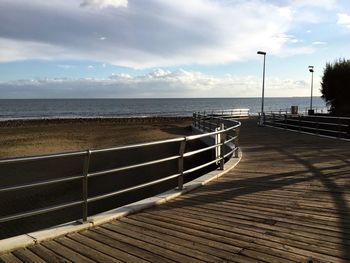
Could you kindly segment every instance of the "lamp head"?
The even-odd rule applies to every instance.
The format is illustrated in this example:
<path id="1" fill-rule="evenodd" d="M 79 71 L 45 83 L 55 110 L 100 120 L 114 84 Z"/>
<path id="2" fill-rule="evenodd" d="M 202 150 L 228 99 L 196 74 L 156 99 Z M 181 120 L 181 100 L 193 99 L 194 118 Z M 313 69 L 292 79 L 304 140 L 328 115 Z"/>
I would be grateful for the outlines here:
<path id="1" fill-rule="evenodd" d="M 260 51 L 258 51 L 257 54 L 262 55 L 266 55 L 266 52 Z"/>
<path id="2" fill-rule="evenodd" d="M 314 66 L 310 66 L 308 67 L 309 71 L 309 72 L 313 73 L 314 71 Z"/>

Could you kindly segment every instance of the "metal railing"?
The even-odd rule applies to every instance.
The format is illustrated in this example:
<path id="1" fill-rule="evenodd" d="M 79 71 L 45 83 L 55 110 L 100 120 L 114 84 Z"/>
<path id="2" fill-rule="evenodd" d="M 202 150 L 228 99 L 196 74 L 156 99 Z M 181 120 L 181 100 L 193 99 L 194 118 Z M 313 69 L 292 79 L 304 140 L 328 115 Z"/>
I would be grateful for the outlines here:
<path id="1" fill-rule="evenodd" d="M 215 110 L 204 112 L 202 114 L 210 116 L 218 117 L 223 118 L 228 118 L 228 119 L 245 117 L 249 117 L 250 113 L 250 109 L 225 109 L 223 110 Z"/>
<path id="2" fill-rule="evenodd" d="M 283 108 L 285 109 L 273 110 L 269 110 L 265 111 L 265 114 L 292 114 L 292 112 L 291 108 Z M 313 107 L 314 114 L 325 114 L 329 113 L 329 109 L 326 107 Z M 298 108 L 298 113 L 296 114 L 303 115 L 308 115 L 308 112 L 310 108 L 306 107 L 302 108 Z"/>
<path id="3" fill-rule="evenodd" d="M 267 125 L 296 131 L 311 134 L 315 134 L 321 136 L 350 140 L 350 118 L 346 117 L 322 116 L 307 115 L 283 114 L 269 113 L 271 114 L 263 114 L 264 121 L 264 125 Z"/>
<path id="4" fill-rule="evenodd" d="M 224 169 L 224 161 L 232 156 L 238 156 L 238 129 L 241 125 L 240 122 L 231 120 L 224 120 L 220 118 L 198 113 L 193 114 L 193 126 L 202 128 L 204 133 L 185 137 L 117 147 L 110 148 L 63 153 L 48 155 L 25 157 L 0 160 L 0 167 L 3 165 L 16 165 L 22 163 L 40 160 L 45 161 L 52 159 L 62 158 L 74 156 L 83 158 L 83 167 L 79 175 L 32 182 L 18 185 L 13 185 L 0 188 L 0 193 L 11 192 L 33 189 L 39 187 L 54 186 L 60 183 L 65 182 L 82 181 L 81 193 L 82 199 L 47 207 L 26 211 L 20 211 L 17 213 L 0 217 L 0 223 L 26 218 L 51 212 L 71 207 L 81 206 L 82 210 L 81 218 L 83 222 L 86 222 L 89 215 L 88 210 L 90 204 L 97 201 L 154 185 L 177 178 L 177 189 L 183 189 L 184 177 L 188 174 L 219 162 L 221 169 Z M 107 175 L 117 172 L 130 170 L 151 165 L 157 165 L 177 159 L 177 172 L 168 176 L 115 191 L 92 196 L 89 195 L 89 190 L 88 185 L 91 178 Z M 140 151 L 146 147 L 174 144 L 175 142 L 178 146 L 178 153 L 174 155 L 170 155 L 162 158 L 115 168 L 92 171 L 90 163 L 93 156 L 99 153 L 119 152 L 127 149 Z M 208 162 L 186 170 L 184 170 L 184 159 L 214 149 L 220 149 L 220 154 Z M 205 147 L 191 151 L 186 151 L 188 142 L 192 141 L 209 139 L 207 138 L 216 138 L 212 144 L 206 144 Z"/>

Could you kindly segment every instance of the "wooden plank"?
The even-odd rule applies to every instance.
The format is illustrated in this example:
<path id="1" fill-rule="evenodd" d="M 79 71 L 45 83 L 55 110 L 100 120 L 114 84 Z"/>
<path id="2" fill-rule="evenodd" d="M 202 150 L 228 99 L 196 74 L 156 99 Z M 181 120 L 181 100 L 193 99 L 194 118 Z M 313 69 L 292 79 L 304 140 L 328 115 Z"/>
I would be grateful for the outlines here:
<path id="1" fill-rule="evenodd" d="M 91 229 L 91 231 L 85 231 L 81 233 L 83 235 L 108 245 L 116 249 L 125 251 L 126 252 L 131 254 L 148 261 L 150 262 L 159 263 L 168 263 L 173 262 L 165 258 L 164 258 L 149 252 L 149 251 L 141 249 L 135 246 L 133 246 L 129 244 L 121 242 L 118 240 L 110 237 L 100 232 L 102 231 L 97 231 L 101 228 L 97 228 L 95 229 Z"/>
<path id="2" fill-rule="evenodd" d="M 245 255 L 257 259 L 255 260 L 259 260 L 261 262 L 277 263 L 286 262 L 298 262 L 296 261 L 292 261 L 284 259 L 279 258 L 281 257 L 271 255 L 271 254 L 265 252 L 267 251 L 261 252 L 254 250 L 249 249 L 245 249 L 240 253 L 243 255 Z"/>
<path id="3" fill-rule="evenodd" d="M 72 262 L 56 254 L 50 250 L 40 244 L 38 245 L 34 245 L 27 248 L 30 250 L 44 260 L 44 261 L 54 263 L 65 263 Z"/>
<path id="4" fill-rule="evenodd" d="M 122 262 L 104 254 L 98 251 L 98 248 L 94 249 L 93 249 L 73 240 L 73 239 L 66 237 L 62 238 L 60 238 L 56 240 L 57 242 L 86 257 L 96 262 Z"/>
<path id="5" fill-rule="evenodd" d="M 219 238 L 223 239 L 225 243 L 229 240 L 233 243 L 239 244 L 244 248 L 250 247 L 251 249 L 254 245 L 254 249 L 266 251 L 266 250 L 273 251 L 272 253 L 282 255 L 281 257 L 287 260 L 291 259 L 299 262 L 305 259 L 305 256 L 298 255 L 289 250 L 284 249 L 283 247 L 281 248 L 278 243 L 274 242 L 270 243 L 267 247 L 265 243 L 255 243 L 259 236 L 248 237 L 244 235 L 238 234 L 231 231 L 222 230 L 216 227 L 211 227 L 207 225 L 202 225 L 202 223 L 197 220 L 195 223 L 184 222 L 184 220 L 179 220 L 179 218 L 173 219 L 166 216 L 168 215 L 163 215 L 163 220 L 161 217 L 157 217 L 158 221 L 163 221 L 168 223 L 176 225 L 176 224 L 181 226 L 187 229 L 195 229 L 204 233 L 208 235 L 215 235 Z M 273 247 L 279 247 L 283 250 L 275 249 Z"/>
<path id="6" fill-rule="evenodd" d="M 101 242 L 96 241 L 80 234 L 74 234 L 69 236 L 69 238 L 74 240 L 86 246 L 97 250 L 98 251 L 103 253 L 114 258 L 114 259 L 126 262 L 149 262 L 131 254 L 126 253 L 123 251 L 112 247 Z"/>
<path id="7" fill-rule="evenodd" d="M 143 235 L 133 232 L 129 231 L 125 231 L 121 228 L 116 227 L 112 224 L 102 225 L 104 229 L 111 231 L 117 234 L 121 240 L 145 249 L 149 251 L 159 255 L 163 257 L 168 258 L 177 262 L 201 262 L 200 260 L 196 260 L 195 258 L 187 256 L 183 254 L 178 250 L 176 246 L 162 242 L 159 240 Z"/>
<path id="8" fill-rule="evenodd" d="M 239 222 L 243 222 L 244 221 L 250 224 L 253 222 L 257 225 L 264 227 L 262 228 L 267 228 L 271 229 L 270 225 L 277 225 L 287 227 L 294 224 L 297 224 L 297 226 L 293 226 L 293 229 L 302 229 L 307 232 L 314 233 L 326 236 L 337 237 L 343 232 L 339 231 L 334 231 L 335 229 L 330 230 L 328 227 L 319 226 L 321 227 L 319 229 L 317 224 L 313 226 L 310 224 L 294 221 L 286 223 L 286 219 L 281 222 L 271 219 L 257 218 L 253 216 L 246 215 L 242 212 L 238 213 L 229 213 L 222 211 L 209 212 L 211 210 L 201 207 L 198 208 L 197 206 L 193 207 L 186 207 L 180 207 L 183 209 L 183 213 L 195 211 L 204 212 L 202 211 L 207 211 L 207 214 L 212 214 L 220 218 L 220 217 L 226 220 L 235 220 Z"/>
<path id="9" fill-rule="evenodd" d="M 272 212 L 262 209 L 258 209 L 258 214 L 256 209 L 250 209 L 250 206 L 239 205 L 237 206 L 233 204 L 224 203 L 224 202 L 212 204 L 211 203 L 189 200 L 187 200 L 178 205 L 175 203 L 171 203 L 167 205 L 174 207 L 183 207 L 184 203 L 191 207 L 195 205 L 197 208 L 201 208 L 215 212 L 221 212 L 225 213 L 228 211 L 235 211 L 235 213 L 239 213 L 240 215 L 250 217 L 254 217 L 254 219 L 268 219 L 281 222 L 296 224 L 322 229 L 328 230 L 336 232 L 344 232 L 344 229 L 350 229 L 350 224 L 342 224 L 342 228 L 339 227 L 339 222 L 330 222 L 325 220 L 313 218 L 309 219 L 301 214 L 299 216 L 295 214 L 289 213 L 285 213 L 276 211 Z"/>
<path id="10" fill-rule="evenodd" d="M 21 263 L 23 262 L 11 253 L 6 253 L 8 254 L 4 254 L 0 256 L 0 262 L 7 263 Z"/>
<path id="11" fill-rule="evenodd" d="M 75 251 L 55 241 L 47 241 L 40 244 L 42 245 L 55 253 L 73 262 L 78 263 L 85 263 L 85 262 L 89 263 L 93 263 L 96 262 L 92 260 L 87 257 L 84 256 L 78 252 Z"/>
<path id="12" fill-rule="evenodd" d="M 153 225 L 131 219 L 124 219 L 123 223 L 124 221 L 123 228 L 125 225 L 134 231 L 140 233 L 155 237 L 169 243 L 177 244 L 181 244 L 183 251 L 187 251 L 187 253 L 205 262 L 217 262 L 223 259 L 230 260 L 234 260 L 234 253 L 230 253 L 223 250 L 213 248 L 207 245 L 200 244 L 194 239 L 186 239 L 186 236 L 181 233 Z"/>
<path id="13" fill-rule="evenodd" d="M 233 228 L 236 232 L 249 236 L 255 236 L 261 233 L 284 233 L 289 235 L 288 239 L 298 240 L 296 241 L 307 239 L 309 244 L 328 247 L 335 250 L 335 247 L 341 245 L 342 247 L 345 245 L 344 240 L 340 238 L 324 237 L 319 235 L 295 231 L 291 231 L 287 228 L 278 227 L 272 226 L 275 228 L 272 230 L 261 229 L 252 224 L 249 226 L 233 223 L 226 223 L 223 219 L 213 218 L 208 216 L 188 213 L 184 213 L 182 212 L 178 213 L 173 210 L 167 214 L 167 212 L 163 210 L 162 213 L 162 217 L 158 217 L 150 212 L 148 216 L 144 213 L 142 218 L 146 218 L 150 216 L 161 221 L 165 216 L 170 217 L 172 216 L 177 217 L 181 216 L 183 218 L 180 220 L 176 220 L 182 222 L 188 218 L 190 219 L 197 220 L 198 215 L 201 219 L 201 222 L 198 222 L 199 225 L 202 222 L 208 222 L 216 224 L 224 229 L 227 227 L 231 229 Z M 217 224 L 218 221 L 221 224 Z"/>
<path id="14" fill-rule="evenodd" d="M 280 249 L 298 254 L 302 256 L 307 254 L 315 256 L 315 253 L 321 253 L 316 255 L 320 258 L 324 258 L 322 254 L 326 254 L 329 261 L 335 261 L 335 259 L 327 256 L 330 256 L 342 258 L 343 254 L 343 246 L 339 246 L 339 249 L 325 242 L 323 244 L 329 245 L 328 247 L 316 242 L 318 240 L 307 240 L 308 242 L 298 240 L 294 241 L 293 239 L 280 238 L 275 236 L 264 233 L 260 233 L 235 227 L 219 224 L 215 221 L 210 222 L 204 218 L 200 221 L 186 216 L 186 215 L 175 214 L 172 212 L 167 212 L 163 211 L 162 216 L 175 223 L 181 224 L 193 228 L 201 229 L 209 231 L 213 230 L 219 233 L 220 235 L 230 237 L 235 239 L 239 239 L 257 243 L 276 248 L 280 247 Z M 180 223 L 177 216 L 181 216 L 181 221 Z"/>
<path id="15" fill-rule="evenodd" d="M 41 258 L 46 262 L 59 263 L 72 262 L 56 254 L 50 250 L 40 244 L 37 245 L 35 245 L 28 247 L 28 249 Z"/>
<path id="16" fill-rule="evenodd" d="M 45 261 L 29 250 L 25 248 L 21 248 L 23 249 L 19 249 L 12 252 L 14 255 L 22 261 L 26 263 L 45 263 Z"/>

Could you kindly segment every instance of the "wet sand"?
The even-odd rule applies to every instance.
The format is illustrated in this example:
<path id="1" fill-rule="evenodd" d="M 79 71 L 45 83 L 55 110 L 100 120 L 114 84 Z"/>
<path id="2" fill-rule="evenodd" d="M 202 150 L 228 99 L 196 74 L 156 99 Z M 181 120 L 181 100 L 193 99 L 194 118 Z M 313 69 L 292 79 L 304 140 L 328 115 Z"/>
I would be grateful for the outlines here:
<path id="1" fill-rule="evenodd" d="M 124 145 L 183 136 L 191 134 L 191 118 L 136 118 L 132 119 L 74 119 L 38 120 L 12 121 L 0 122 L 0 158 L 45 154 L 86 149 L 104 148 L 113 146 Z"/>

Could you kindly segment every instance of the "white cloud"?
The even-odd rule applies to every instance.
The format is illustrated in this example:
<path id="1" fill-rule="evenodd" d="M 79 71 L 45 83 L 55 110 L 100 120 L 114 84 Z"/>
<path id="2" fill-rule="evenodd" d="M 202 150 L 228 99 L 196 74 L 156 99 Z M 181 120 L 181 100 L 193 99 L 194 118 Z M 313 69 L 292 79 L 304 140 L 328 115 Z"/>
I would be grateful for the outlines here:
<path id="1" fill-rule="evenodd" d="M 228 75 L 222 76 L 215 76 L 204 74 L 200 72 L 188 71 L 183 70 L 171 71 L 161 69 L 157 69 L 144 75 L 137 76 L 133 76 L 126 74 L 114 74 L 105 79 L 55 79 L 29 80 L 6 82 L 0 82 L 0 92 L 4 98 L 21 98 L 25 97 L 44 98 L 60 97 L 65 98 L 84 97 L 88 98 L 99 97 L 103 98 L 134 97 L 142 98 L 153 97 L 253 97 L 261 96 L 261 77 Z M 308 96 L 309 92 L 309 83 L 302 80 L 285 79 L 277 78 L 266 78 L 266 96 Z"/>
<path id="2" fill-rule="evenodd" d="M 61 65 L 57 65 L 57 67 L 64 69 L 71 69 L 76 67 L 73 65 L 59 64 Z"/>
<path id="3" fill-rule="evenodd" d="M 347 26 L 345 27 L 350 27 L 350 15 L 343 13 L 338 13 L 337 16 L 338 18 L 337 23 L 340 25 Z"/>
<path id="4" fill-rule="evenodd" d="M 265 50 L 270 54 L 296 54 L 303 53 L 308 48 L 301 48 L 287 47 L 290 42 L 286 36 L 291 27 L 295 16 L 291 6 L 279 6 L 262 0 L 244 1 L 224 1 L 190 0 L 167 1 L 153 0 L 105 1 L 85 0 L 83 5 L 94 5 L 99 7 L 128 5 L 128 8 L 91 8 L 87 9 L 72 5 L 71 1 L 54 1 L 46 5 L 41 4 L 37 1 L 24 1 L 19 6 L 16 1 L 2 0 L 7 3 L 2 5 L 0 10 L 0 36 L 15 45 L 6 45 L 6 51 L 0 58 L 0 62 L 22 59 L 60 58 L 64 56 L 74 59 L 94 60 L 116 65 L 136 68 L 159 67 L 190 64 L 221 64 L 255 58 L 256 50 Z M 27 44 L 29 40 L 35 46 L 29 49 Z M 13 17 L 17 18 L 14 25 Z"/>
<path id="5" fill-rule="evenodd" d="M 313 44 L 311 45 L 326 45 L 327 43 L 328 42 L 319 41 L 315 41 L 311 43 Z"/>
<path id="6" fill-rule="evenodd" d="M 128 0 L 83 0 L 80 5 L 80 6 L 84 7 L 89 6 L 95 6 L 101 8 L 112 7 L 116 8 L 121 7 L 127 7 L 128 3 Z"/>
<path id="7" fill-rule="evenodd" d="M 57 56 L 65 57 L 66 50 L 64 48 L 53 45 L 47 43 L 43 43 L 27 40 L 29 41 L 19 41 L 3 38 L 2 39 L 0 35 L 0 62 L 9 61 L 20 60 L 24 60 L 33 58 L 40 59 L 49 59 L 53 57 Z"/>
<path id="8" fill-rule="evenodd" d="M 315 1 L 311 0 L 292 0 L 292 4 L 293 6 L 305 8 L 305 7 L 318 8 L 331 10 L 335 8 L 337 5 L 337 0 L 319 0 Z"/>
<path id="9" fill-rule="evenodd" d="M 330 18 L 335 14 L 333 12 L 339 8 L 338 0 L 318 0 L 314 1 L 310 0 L 292 0 L 289 2 L 289 6 L 292 10 L 293 14 L 294 24 L 300 23 L 305 24 L 305 23 L 310 24 L 314 24 L 330 22 Z"/>
<path id="10" fill-rule="evenodd" d="M 94 69 L 94 66 L 90 65 L 88 65 L 87 68 L 90 69 Z"/>

